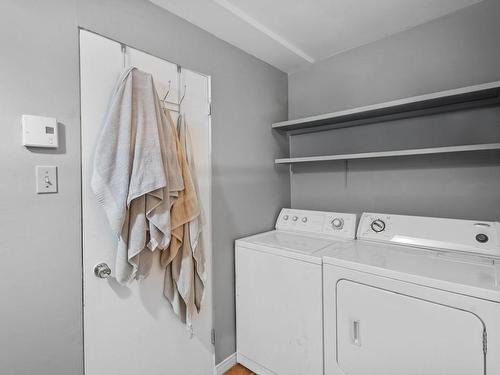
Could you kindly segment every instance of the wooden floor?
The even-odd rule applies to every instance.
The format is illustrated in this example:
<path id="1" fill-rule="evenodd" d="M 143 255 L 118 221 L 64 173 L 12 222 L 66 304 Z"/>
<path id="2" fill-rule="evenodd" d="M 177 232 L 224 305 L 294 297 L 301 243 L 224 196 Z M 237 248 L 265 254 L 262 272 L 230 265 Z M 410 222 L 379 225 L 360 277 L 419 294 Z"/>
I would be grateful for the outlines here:
<path id="1" fill-rule="evenodd" d="M 239 364 L 237 364 L 224 374 L 225 375 L 254 375 L 256 374 L 249 370 Z"/>

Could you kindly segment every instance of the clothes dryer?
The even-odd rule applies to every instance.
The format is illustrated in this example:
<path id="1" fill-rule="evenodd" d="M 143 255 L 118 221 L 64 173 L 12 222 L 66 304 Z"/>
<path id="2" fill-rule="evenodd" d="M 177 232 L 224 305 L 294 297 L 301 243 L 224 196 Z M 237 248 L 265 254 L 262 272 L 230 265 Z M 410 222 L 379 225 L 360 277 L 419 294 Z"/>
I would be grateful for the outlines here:
<path id="1" fill-rule="evenodd" d="M 500 224 L 496 222 L 461 220 L 368 213 L 364 213 L 360 220 L 356 241 L 338 245 L 323 257 L 325 365 L 325 375 L 473 375 L 500 374 L 500 248 L 499 244 Z"/>

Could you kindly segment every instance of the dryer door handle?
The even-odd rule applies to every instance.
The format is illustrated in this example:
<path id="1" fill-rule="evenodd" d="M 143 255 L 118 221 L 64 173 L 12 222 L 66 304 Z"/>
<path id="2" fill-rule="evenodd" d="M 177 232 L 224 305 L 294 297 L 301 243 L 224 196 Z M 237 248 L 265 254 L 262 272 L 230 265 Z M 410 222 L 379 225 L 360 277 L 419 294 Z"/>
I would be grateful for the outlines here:
<path id="1" fill-rule="evenodd" d="M 360 331 L 360 321 L 358 320 L 354 320 L 352 326 L 353 339 L 353 343 L 358 346 L 361 346 Z"/>

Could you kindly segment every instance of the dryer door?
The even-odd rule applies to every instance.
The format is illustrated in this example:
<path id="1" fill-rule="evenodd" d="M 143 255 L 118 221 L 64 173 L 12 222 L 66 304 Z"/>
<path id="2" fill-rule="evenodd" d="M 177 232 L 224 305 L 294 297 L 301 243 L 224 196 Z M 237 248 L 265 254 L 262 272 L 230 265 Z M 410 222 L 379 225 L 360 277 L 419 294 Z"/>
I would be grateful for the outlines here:
<path id="1" fill-rule="evenodd" d="M 346 375 L 371 375 L 375 374 L 394 375 L 441 375 L 445 374 L 464 375 L 484 375 L 483 333 L 485 328 L 481 320 L 473 313 L 346 280 L 340 280 L 337 285 L 337 363 Z"/>

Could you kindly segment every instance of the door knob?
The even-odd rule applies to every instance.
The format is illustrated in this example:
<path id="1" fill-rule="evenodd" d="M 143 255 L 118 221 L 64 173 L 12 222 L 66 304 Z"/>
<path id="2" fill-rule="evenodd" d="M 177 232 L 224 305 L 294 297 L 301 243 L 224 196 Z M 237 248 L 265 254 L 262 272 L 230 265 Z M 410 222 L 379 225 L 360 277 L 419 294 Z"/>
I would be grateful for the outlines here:
<path id="1" fill-rule="evenodd" d="M 111 270 L 107 264 L 105 263 L 98 263 L 94 268 L 94 273 L 96 276 L 96 277 L 104 279 L 109 278 L 111 275 Z"/>

